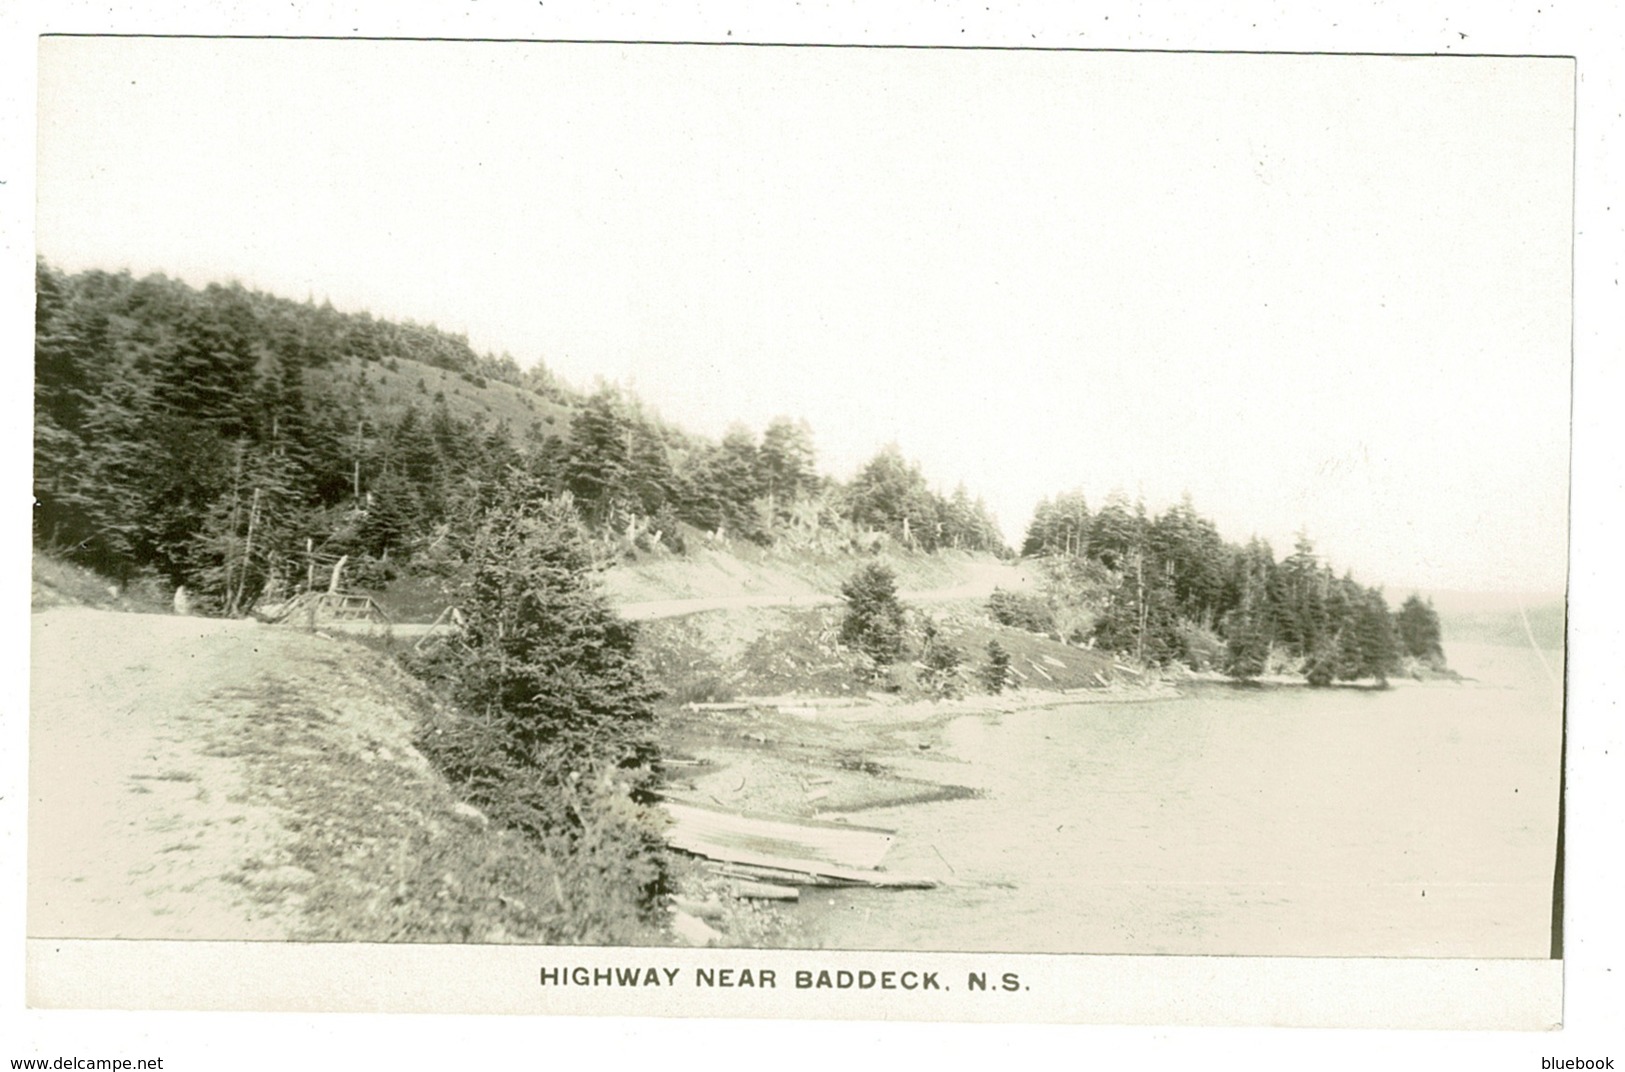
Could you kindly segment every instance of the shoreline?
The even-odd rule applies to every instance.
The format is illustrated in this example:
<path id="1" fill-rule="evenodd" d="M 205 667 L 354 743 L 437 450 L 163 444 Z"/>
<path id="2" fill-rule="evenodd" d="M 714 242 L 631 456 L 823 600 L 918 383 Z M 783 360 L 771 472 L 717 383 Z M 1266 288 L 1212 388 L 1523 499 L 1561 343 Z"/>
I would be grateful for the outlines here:
<path id="1" fill-rule="evenodd" d="M 983 797 L 973 762 L 951 754 L 948 727 L 965 718 L 990 718 L 1075 706 L 1130 705 L 1195 698 L 1206 690 L 1312 689 L 1304 679 L 1281 676 L 1244 683 L 1217 674 L 1160 674 L 1144 684 L 1075 689 L 1021 689 L 941 700 L 903 699 L 874 693 L 859 697 L 756 696 L 723 703 L 694 703 L 663 714 L 659 734 L 667 760 L 662 795 L 673 801 L 723 809 L 744 816 L 772 819 L 873 822 L 868 813 L 893 808 Z M 697 878 L 688 892 L 731 905 L 716 921 L 715 945 L 793 943 L 796 919 L 777 907 L 729 895 L 727 881 Z M 1460 685 L 1460 681 L 1406 679 L 1389 683 L 1401 687 Z M 1332 688 L 1381 691 L 1371 683 L 1340 683 Z M 703 874 L 708 865 L 696 859 L 696 870 Z"/>
<path id="2" fill-rule="evenodd" d="M 669 761 L 665 791 L 674 798 L 783 818 L 818 818 L 963 797 L 979 792 L 951 776 L 958 761 L 944 752 L 946 728 L 957 719 L 1077 706 L 1125 705 L 1185 699 L 1208 689 L 1239 690 L 1316 689 L 1300 676 L 1274 675 L 1239 681 L 1211 671 L 1156 675 L 1143 684 L 1069 689 L 1019 689 L 934 700 L 870 693 L 860 697 L 755 696 L 722 703 L 690 703 L 662 715 L 660 736 Z M 1476 685 L 1476 680 L 1457 675 L 1423 679 L 1393 678 L 1384 686 L 1368 682 L 1340 682 L 1318 688 L 1375 692 L 1398 688 Z"/>
<path id="3" fill-rule="evenodd" d="M 934 701 L 795 697 L 756 697 L 725 704 L 692 704 L 663 715 L 660 737 L 669 758 L 664 792 L 674 800 L 688 800 L 750 813 L 796 819 L 824 818 L 890 807 L 975 796 L 981 791 L 952 775 L 963 762 L 945 750 L 947 726 L 961 718 L 1084 705 L 1132 704 L 1180 699 L 1182 691 L 1161 681 L 1145 685 L 1071 691 L 1028 689 Z"/>

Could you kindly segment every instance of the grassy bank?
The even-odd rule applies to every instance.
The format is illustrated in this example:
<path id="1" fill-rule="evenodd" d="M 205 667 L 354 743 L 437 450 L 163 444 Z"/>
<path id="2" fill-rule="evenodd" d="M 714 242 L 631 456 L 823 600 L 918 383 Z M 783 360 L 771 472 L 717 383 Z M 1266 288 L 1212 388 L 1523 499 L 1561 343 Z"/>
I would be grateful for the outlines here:
<path id="1" fill-rule="evenodd" d="M 216 695 L 213 706 L 222 715 L 210 741 L 214 754 L 241 759 L 247 771 L 247 803 L 277 808 L 290 837 L 276 857 L 244 861 L 239 877 L 259 899 L 283 897 L 297 879 L 300 917 L 292 937 L 305 940 L 660 944 L 668 939 L 642 918 L 631 892 L 595 881 L 587 855 L 563 844 L 550 845 L 499 827 L 452 792 L 417 749 L 437 719 L 432 701 L 403 672 L 339 641 L 326 656 L 304 665 L 325 687 L 313 691 L 311 682 L 267 681 Z"/>
<path id="2" fill-rule="evenodd" d="M 879 693 L 898 700 L 929 699 L 940 693 L 923 677 L 917 648 L 876 678 L 868 677 L 864 658 L 838 642 L 843 607 L 763 608 L 701 613 L 641 623 L 639 645 L 653 680 L 661 684 L 668 706 L 762 696 L 847 697 Z M 984 690 L 978 674 L 986 667 L 988 645 L 994 641 L 1010 655 L 1011 686 L 1056 691 L 1136 683 L 1143 675 L 1105 655 L 991 621 L 979 601 L 914 611 L 916 625 L 928 618 L 937 628 L 937 644 L 950 645 L 962 655 L 955 692 L 967 693 Z"/>

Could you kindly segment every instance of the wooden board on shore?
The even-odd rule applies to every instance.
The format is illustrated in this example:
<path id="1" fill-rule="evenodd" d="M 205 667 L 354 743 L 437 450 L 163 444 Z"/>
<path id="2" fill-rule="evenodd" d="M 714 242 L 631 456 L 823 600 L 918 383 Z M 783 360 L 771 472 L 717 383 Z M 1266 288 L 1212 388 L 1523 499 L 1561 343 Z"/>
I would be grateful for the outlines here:
<path id="1" fill-rule="evenodd" d="M 789 864 L 788 870 L 799 871 L 825 866 L 859 870 L 875 869 L 890 848 L 895 834 L 891 830 L 818 820 L 794 820 L 748 815 L 668 800 L 662 804 L 673 823 L 666 836 L 674 847 L 714 859 L 779 866 L 781 862 Z"/>
<path id="2" fill-rule="evenodd" d="M 801 893 L 797 887 L 763 882 L 754 879 L 734 878 L 731 891 L 737 897 L 757 900 L 798 901 Z"/>
<path id="3" fill-rule="evenodd" d="M 780 867 L 738 863 L 724 863 L 717 868 L 717 872 L 727 877 L 760 881 L 778 886 L 844 888 L 861 887 L 896 889 L 929 889 L 941 885 L 937 880 L 921 876 L 904 875 L 880 870 L 865 870 L 827 868 L 817 871 L 796 870 Z"/>
<path id="4" fill-rule="evenodd" d="M 730 876 L 780 886 L 862 886 L 896 888 L 928 888 L 937 884 L 934 880 L 894 874 L 877 869 L 895 837 L 894 831 L 837 822 L 752 816 L 669 800 L 662 803 L 673 824 L 665 831 L 670 846 L 720 863 L 719 871 Z"/>

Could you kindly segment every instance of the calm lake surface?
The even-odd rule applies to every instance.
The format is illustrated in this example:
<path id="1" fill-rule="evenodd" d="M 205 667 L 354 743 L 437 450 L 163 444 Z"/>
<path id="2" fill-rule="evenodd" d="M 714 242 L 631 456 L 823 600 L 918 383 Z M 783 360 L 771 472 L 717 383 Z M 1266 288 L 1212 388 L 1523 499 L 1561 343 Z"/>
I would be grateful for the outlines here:
<path id="1" fill-rule="evenodd" d="M 1546 957 L 1549 949 L 1561 734 L 1561 653 L 1458 644 L 1447 651 L 1453 667 L 1478 680 L 1464 684 L 1407 684 L 1387 690 L 1198 687 L 1179 700 L 1082 706 L 965 717 L 949 726 L 947 752 L 920 759 L 916 774 L 980 788 L 981 798 L 868 811 L 851 818 L 900 831 L 886 868 L 941 878 L 949 885 L 929 891 L 813 890 L 798 909 L 806 944 L 831 948 L 1168 954 L 1471 957 Z"/>

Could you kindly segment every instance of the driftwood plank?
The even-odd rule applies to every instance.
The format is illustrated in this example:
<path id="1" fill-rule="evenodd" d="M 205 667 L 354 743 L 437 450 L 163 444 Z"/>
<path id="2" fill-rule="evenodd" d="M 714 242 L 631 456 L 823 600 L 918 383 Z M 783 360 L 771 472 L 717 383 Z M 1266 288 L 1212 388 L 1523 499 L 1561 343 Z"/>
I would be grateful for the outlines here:
<path id="1" fill-rule="evenodd" d="M 667 842 L 674 848 L 724 864 L 730 876 L 789 886 L 834 885 L 911 888 L 928 888 L 937 884 L 933 880 L 893 874 L 877 869 L 895 835 L 894 831 L 833 822 L 744 815 L 668 800 L 662 805 L 673 822 L 666 832 Z"/>
<path id="2" fill-rule="evenodd" d="M 673 824 L 666 837 L 674 847 L 712 858 L 775 865 L 775 861 L 789 861 L 791 870 L 805 870 L 809 864 L 864 870 L 877 867 L 892 845 L 894 831 L 833 822 L 799 821 L 743 815 L 669 800 L 663 805 Z"/>

